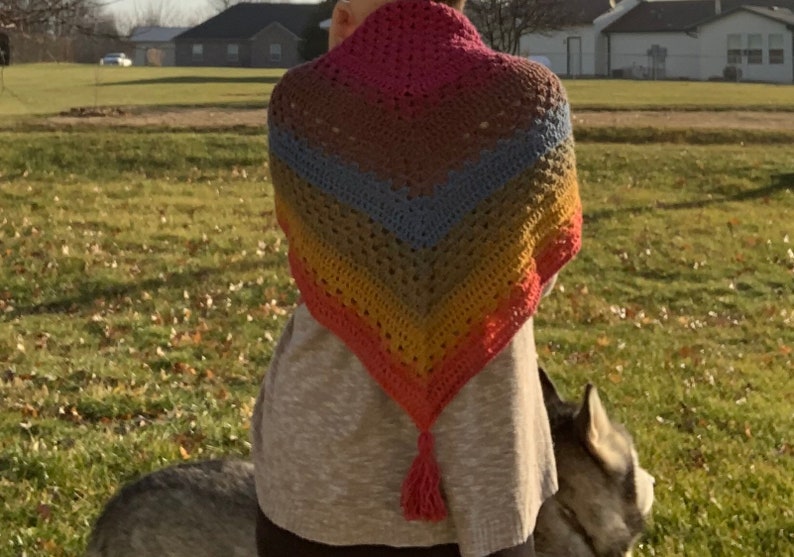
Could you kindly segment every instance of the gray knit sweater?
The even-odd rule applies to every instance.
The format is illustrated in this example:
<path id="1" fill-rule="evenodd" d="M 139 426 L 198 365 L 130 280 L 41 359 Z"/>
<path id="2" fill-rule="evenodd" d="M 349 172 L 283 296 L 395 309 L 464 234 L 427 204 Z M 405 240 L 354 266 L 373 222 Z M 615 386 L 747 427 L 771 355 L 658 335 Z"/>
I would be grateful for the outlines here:
<path id="1" fill-rule="evenodd" d="M 501 353 L 463 387 L 434 424 L 435 450 L 443 481 L 442 490 L 450 516 L 441 522 L 406 521 L 400 509 L 401 484 L 416 452 L 416 427 L 404 411 L 380 389 L 349 349 L 311 316 L 301 304 L 290 319 L 277 346 L 256 405 L 251 429 L 258 499 L 263 512 L 276 524 L 306 539 L 332 545 L 427 546 L 457 542 L 463 557 L 480 557 L 524 542 L 531 534 L 541 502 L 556 491 L 556 474 L 550 432 L 539 383 L 532 322 L 531 318 Z"/>

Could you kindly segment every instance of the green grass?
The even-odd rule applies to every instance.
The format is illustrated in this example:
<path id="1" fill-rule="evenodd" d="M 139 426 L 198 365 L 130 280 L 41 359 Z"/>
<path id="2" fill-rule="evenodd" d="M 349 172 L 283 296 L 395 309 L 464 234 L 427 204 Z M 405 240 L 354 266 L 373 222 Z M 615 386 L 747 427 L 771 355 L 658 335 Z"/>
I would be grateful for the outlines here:
<path id="1" fill-rule="evenodd" d="M 67 64 L 36 64 L 30 65 L 9 66 L 3 70 L 3 89 L 0 95 L 0 116 L 31 116 L 57 113 L 75 107 L 113 106 L 156 108 L 166 106 L 264 106 L 275 83 L 284 71 L 278 70 L 235 68 L 181 68 L 134 67 L 128 68 Z"/>
<path id="2" fill-rule="evenodd" d="M 776 85 L 772 84 L 681 81 L 587 80 L 565 80 L 565 85 L 574 109 L 619 110 L 658 109 L 691 110 L 794 110 L 794 84 Z"/>
<path id="3" fill-rule="evenodd" d="M 140 67 L 124 68 L 66 64 L 11 65 L 3 70 L 3 88 L 0 94 L 0 116 L 19 117 L 57 113 L 74 107 L 111 106 L 137 107 L 180 106 L 264 106 L 275 82 L 281 74 L 281 70 L 226 68 L 164 68 Z M 614 80 L 566 80 L 566 85 L 574 109 L 622 110 L 643 109 L 708 110 L 777 110 L 794 111 L 794 86 L 786 85 L 698 82 L 661 82 Z"/>
<path id="4" fill-rule="evenodd" d="M 297 294 L 286 272 L 285 247 L 275 222 L 261 134 L 119 132 L 1 133 L 0 168 L 0 525 L 0 557 L 78 555 L 101 505 L 123 481 L 184 458 L 248 454 L 248 422 L 258 385 Z M 642 461 L 657 478 L 655 516 L 636 556 L 729 556 L 792 555 L 794 524 L 794 288 L 794 153 L 788 144 L 759 146 L 581 143 L 578 154 L 586 223 L 583 253 L 563 272 L 558 290 L 541 306 L 536 328 L 540 357 L 563 391 L 578 397 L 586 380 L 596 382 L 611 413 L 634 432 Z"/>
<path id="5" fill-rule="evenodd" d="M 705 145 L 755 145 L 764 144 L 777 145 L 794 144 L 794 130 L 752 130 L 727 128 L 723 129 L 706 129 L 641 126 L 628 127 L 618 126 L 589 126 L 585 124 L 574 125 L 574 134 L 578 143 L 611 143 L 646 144 L 653 143 Z"/>

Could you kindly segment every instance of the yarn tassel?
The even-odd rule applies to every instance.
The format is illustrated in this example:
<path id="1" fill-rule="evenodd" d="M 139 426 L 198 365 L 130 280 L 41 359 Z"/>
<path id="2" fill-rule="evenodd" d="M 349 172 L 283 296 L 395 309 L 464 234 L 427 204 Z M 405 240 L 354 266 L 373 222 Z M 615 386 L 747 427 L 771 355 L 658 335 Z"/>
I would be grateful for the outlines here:
<path id="1" fill-rule="evenodd" d="M 434 453 L 434 439 L 431 433 L 427 431 L 422 431 L 418 440 L 419 453 L 413 463 L 402 486 L 401 501 L 404 517 L 408 520 L 418 520 L 434 522 L 439 522 L 447 517 L 447 510 L 441 492 L 440 482 L 441 484 L 440 471 Z"/>

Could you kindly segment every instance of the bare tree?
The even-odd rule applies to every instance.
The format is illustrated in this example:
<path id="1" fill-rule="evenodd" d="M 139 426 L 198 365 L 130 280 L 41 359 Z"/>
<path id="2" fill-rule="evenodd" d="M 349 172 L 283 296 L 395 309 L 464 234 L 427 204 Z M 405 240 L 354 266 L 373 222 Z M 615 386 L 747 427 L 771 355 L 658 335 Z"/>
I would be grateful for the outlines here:
<path id="1" fill-rule="evenodd" d="M 101 4 L 94 0 L 12 0 L 0 2 L 0 27 L 8 27 L 17 29 L 21 31 L 45 31 L 59 35 L 74 31 L 91 31 L 100 19 Z"/>
<path id="2" fill-rule="evenodd" d="M 47 61 L 94 62 L 105 52 L 123 50 L 123 42 L 118 40 L 118 35 L 113 18 L 103 12 L 104 4 L 113 0 L 4 0 L 0 2 L 0 27 L 8 38 L 5 50 L 6 64 L 11 57 L 19 63 Z"/>
<path id="3" fill-rule="evenodd" d="M 214 13 L 219 13 L 224 11 L 233 5 L 240 3 L 241 0 L 209 0 L 208 2 L 210 6 Z"/>
<path id="4" fill-rule="evenodd" d="M 511 54 L 518 54 L 521 37 L 526 34 L 541 31 L 549 31 L 563 28 L 569 25 L 574 15 L 569 7 L 571 3 L 564 0 L 468 0 L 465 9 L 466 13 L 487 43 L 494 49 Z"/>
<path id="5" fill-rule="evenodd" d="M 121 30 L 126 34 L 131 33 L 135 28 L 142 27 L 151 27 L 175 25 L 182 22 L 184 15 L 173 0 L 148 0 L 142 3 L 140 0 L 134 5 L 133 9 L 125 14 L 118 16 L 118 24 Z"/>

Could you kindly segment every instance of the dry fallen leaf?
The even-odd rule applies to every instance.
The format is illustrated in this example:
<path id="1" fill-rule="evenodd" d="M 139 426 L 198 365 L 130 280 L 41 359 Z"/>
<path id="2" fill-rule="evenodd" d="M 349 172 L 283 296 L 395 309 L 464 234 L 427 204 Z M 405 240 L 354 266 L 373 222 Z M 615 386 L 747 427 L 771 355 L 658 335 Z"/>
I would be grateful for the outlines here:
<path id="1" fill-rule="evenodd" d="M 604 347 L 608 346 L 610 344 L 610 340 L 609 339 L 606 335 L 601 335 L 603 336 L 598 337 L 596 342 L 599 346 Z"/>
<path id="2" fill-rule="evenodd" d="M 59 555 L 63 553 L 59 550 L 59 546 L 52 540 L 47 540 L 43 541 L 40 541 L 39 544 L 42 550 L 44 550 L 45 554 L 50 555 Z"/>
<path id="3" fill-rule="evenodd" d="M 50 519 L 52 514 L 52 510 L 50 506 L 41 502 L 36 509 L 37 514 L 41 520 L 46 521 Z"/>

